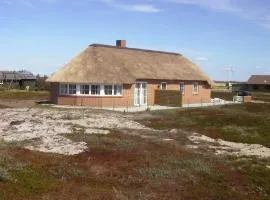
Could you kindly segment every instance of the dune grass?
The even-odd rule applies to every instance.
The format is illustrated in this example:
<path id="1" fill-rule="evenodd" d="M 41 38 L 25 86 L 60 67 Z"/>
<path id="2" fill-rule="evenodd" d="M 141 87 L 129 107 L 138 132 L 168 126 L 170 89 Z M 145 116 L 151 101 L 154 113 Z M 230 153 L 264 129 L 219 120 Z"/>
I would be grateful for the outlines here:
<path id="1" fill-rule="evenodd" d="M 141 122 L 153 128 L 162 129 L 182 128 L 186 130 L 199 132 L 214 138 L 220 138 L 228 141 L 248 143 L 257 144 L 261 144 L 270 148 L 270 104 L 260 104 L 246 103 L 248 104 L 227 105 L 219 107 L 187 109 L 164 111 L 158 111 L 154 112 L 156 118 L 155 118 Z"/>
<path id="2" fill-rule="evenodd" d="M 45 91 L 33 91 L 15 90 L 3 90 L 1 91 L 0 92 L 0 99 L 8 99 L 25 100 L 47 100 L 49 97 L 49 92 Z"/>
<path id="3" fill-rule="evenodd" d="M 270 159 L 261 159 L 253 157 L 216 156 L 207 152 L 196 153 L 182 145 L 182 134 L 164 132 L 158 133 L 156 138 L 142 138 L 124 131 L 116 130 L 110 130 L 111 134 L 105 135 L 86 134 L 82 131 L 66 135 L 68 139 L 78 142 L 85 141 L 88 147 L 88 151 L 74 156 L 67 156 L 37 152 L 21 149 L 19 145 L 13 146 L 0 141 L 0 199 L 23 200 L 45 199 L 50 200 L 97 199 L 115 200 L 162 199 L 190 199 L 194 200 L 209 199 L 229 200 L 242 199 L 270 200 Z M 149 118 L 144 118 L 143 123 L 159 129 L 166 129 L 181 128 L 192 131 L 201 131 L 213 137 L 225 138 L 238 141 L 260 142 L 266 145 L 263 140 L 263 130 L 269 130 L 269 104 L 244 104 L 211 108 L 181 110 L 159 111 L 153 112 Z M 176 141 L 161 141 L 159 137 L 170 137 L 174 135 Z M 270 139 L 265 131 L 266 142 Z"/>
<path id="4" fill-rule="evenodd" d="M 266 178 L 269 172 L 265 166 L 270 165 L 270 161 L 253 159 L 227 158 L 195 154 L 180 146 L 176 146 L 170 143 L 163 143 L 115 132 L 108 135 L 86 135 L 82 134 L 76 135 L 71 134 L 67 137 L 76 141 L 85 141 L 89 146 L 89 151 L 75 156 L 65 156 L 27 151 L 19 148 L 13 148 L 7 151 L 2 148 L 1 152 L 0 166 L 5 169 L 4 176 L 10 178 L 0 179 L 0 199 L 7 199 L 71 199 L 110 199 L 115 200 L 130 199 L 134 200 L 141 199 L 219 199 L 223 200 L 244 199 L 267 199 L 270 195 L 269 186 L 270 180 Z"/>

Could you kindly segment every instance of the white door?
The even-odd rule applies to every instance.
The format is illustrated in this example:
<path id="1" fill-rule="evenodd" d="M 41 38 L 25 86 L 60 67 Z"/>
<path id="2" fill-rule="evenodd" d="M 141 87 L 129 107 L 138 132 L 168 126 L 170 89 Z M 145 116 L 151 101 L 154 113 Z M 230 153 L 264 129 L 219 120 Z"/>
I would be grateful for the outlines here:
<path id="1" fill-rule="evenodd" d="M 137 106 L 143 105 L 147 105 L 147 83 L 141 83 L 137 82 L 139 83 L 135 83 L 134 98 L 134 104 Z"/>

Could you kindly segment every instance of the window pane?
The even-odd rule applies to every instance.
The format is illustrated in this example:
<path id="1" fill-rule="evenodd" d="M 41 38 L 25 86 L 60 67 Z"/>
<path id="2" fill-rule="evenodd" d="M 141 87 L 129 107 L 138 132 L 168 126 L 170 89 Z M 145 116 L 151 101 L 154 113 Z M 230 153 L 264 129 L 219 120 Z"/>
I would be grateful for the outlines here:
<path id="1" fill-rule="evenodd" d="M 68 85 L 66 84 L 60 84 L 60 94 L 67 94 L 68 92 Z"/>
<path id="2" fill-rule="evenodd" d="M 116 84 L 115 86 L 114 84 L 114 95 L 117 95 L 117 89 L 118 89 Z"/>
<path id="3" fill-rule="evenodd" d="M 123 90 L 123 86 L 122 85 L 118 85 L 118 95 L 122 95 Z"/>
<path id="4" fill-rule="evenodd" d="M 89 94 L 89 85 L 81 85 L 80 88 L 80 93 L 83 94 Z"/>
<path id="5" fill-rule="evenodd" d="M 122 85 L 114 85 L 114 95 L 122 95 Z"/>
<path id="6" fill-rule="evenodd" d="M 167 88 L 167 83 L 161 83 L 161 88 L 162 90 L 166 90 Z"/>
<path id="7" fill-rule="evenodd" d="M 180 90 L 183 94 L 185 90 L 185 86 L 184 83 L 180 83 Z"/>
<path id="8" fill-rule="evenodd" d="M 69 84 L 69 94 L 76 94 L 76 85 L 74 84 Z"/>
<path id="9" fill-rule="evenodd" d="M 193 91 L 194 93 L 198 93 L 199 91 L 199 85 L 197 83 L 193 85 Z"/>
<path id="10" fill-rule="evenodd" d="M 94 95 L 100 95 L 100 85 L 91 85 L 91 94 Z"/>
<path id="11" fill-rule="evenodd" d="M 113 86 L 111 85 L 105 85 L 104 87 L 105 91 L 105 95 L 112 95 Z"/>

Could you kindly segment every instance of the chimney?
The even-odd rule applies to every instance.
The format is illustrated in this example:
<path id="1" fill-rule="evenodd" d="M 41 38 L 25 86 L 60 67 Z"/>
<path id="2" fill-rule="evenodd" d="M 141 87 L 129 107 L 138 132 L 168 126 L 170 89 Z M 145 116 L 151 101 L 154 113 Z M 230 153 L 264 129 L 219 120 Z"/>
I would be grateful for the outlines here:
<path id="1" fill-rule="evenodd" d="M 120 48 L 126 48 L 126 40 L 116 40 L 116 46 Z"/>

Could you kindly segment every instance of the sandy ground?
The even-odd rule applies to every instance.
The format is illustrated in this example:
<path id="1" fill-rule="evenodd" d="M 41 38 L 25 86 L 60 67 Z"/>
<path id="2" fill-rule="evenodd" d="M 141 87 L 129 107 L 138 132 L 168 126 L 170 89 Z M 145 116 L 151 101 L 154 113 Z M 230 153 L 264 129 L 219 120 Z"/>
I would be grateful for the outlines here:
<path id="1" fill-rule="evenodd" d="M 36 150 L 44 152 L 56 153 L 68 155 L 72 155 L 80 153 L 87 149 L 86 143 L 82 142 L 73 142 L 62 135 L 78 131 L 82 131 L 86 134 L 109 134 L 111 129 L 148 129 L 137 122 L 133 121 L 122 115 L 115 113 L 94 112 L 82 110 L 59 110 L 53 109 L 21 108 L 19 109 L 0 109 L 0 139 L 9 142 L 23 142 L 25 149 Z"/>
<path id="2" fill-rule="evenodd" d="M 213 139 L 204 135 L 199 134 L 197 133 L 193 133 L 192 135 L 188 137 L 191 142 L 192 140 L 193 144 L 188 146 L 190 148 L 197 149 L 201 146 L 203 146 L 214 151 L 216 155 L 223 154 L 233 155 L 240 156 L 251 156 L 266 157 L 270 157 L 270 148 L 268 148 L 258 144 L 252 144 L 238 143 L 225 141 L 221 139 Z"/>
<path id="3" fill-rule="evenodd" d="M 156 131 L 146 127 L 134 121 L 137 115 L 127 115 L 115 112 L 104 111 L 85 109 L 55 109 L 33 108 L 15 108 L 11 109 L 0 109 L 0 139 L 9 142 L 19 142 L 25 148 L 31 150 L 68 155 L 78 154 L 87 150 L 87 144 L 84 142 L 75 142 L 65 137 L 65 134 L 80 132 L 87 134 L 109 134 L 111 130 L 122 130 L 124 133 L 138 135 L 144 138 L 151 139 L 159 139 L 165 142 L 177 142 L 172 138 L 167 136 L 180 134 L 185 137 L 190 141 L 187 145 L 188 148 L 198 151 L 208 150 L 218 155 L 220 154 L 242 156 L 249 156 L 270 157 L 270 149 L 258 144 L 247 144 L 230 142 L 219 139 L 215 139 L 196 133 L 185 132 L 175 129 L 168 131 Z M 152 117 L 149 113 L 144 117 Z"/>

